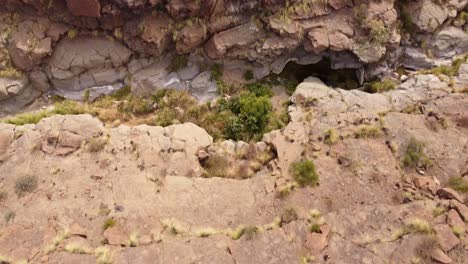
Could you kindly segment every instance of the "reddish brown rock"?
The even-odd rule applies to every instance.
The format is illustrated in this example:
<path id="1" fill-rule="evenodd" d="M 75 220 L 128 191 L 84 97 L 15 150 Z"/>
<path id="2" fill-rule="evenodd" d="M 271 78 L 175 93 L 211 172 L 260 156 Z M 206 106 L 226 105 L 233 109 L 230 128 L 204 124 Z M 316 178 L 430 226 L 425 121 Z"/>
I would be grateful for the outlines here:
<path id="1" fill-rule="evenodd" d="M 308 234 L 305 246 L 315 255 L 318 255 L 328 244 L 328 234 L 329 236 L 331 230 L 330 226 L 326 225 L 324 225 L 320 227 L 320 229 L 321 233 L 312 233 Z"/>
<path id="2" fill-rule="evenodd" d="M 443 189 L 439 189 L 437 193 L 439 196 L 440 197 L 444 199 L 454 199 L 458 201 L 459 202 L 463 203 L 463 198 L 459 193 L 454 190 L 450 188 L 441 188 Z"/>
<path id="3" fill-rule="evenodd" d="M 72 14 L 76 16 L 98 17 L 100 17 L 101 7 L 99 0 L 67 0 L 67 5 Z"/>
<path id="4" fill-rule="evenodd" d="M 444 224 L 440 224 L 442 225 L 435 225 L 434 229 L 438 238 L 439 243 L 442 248 L 445 252 L 449 252 L 451 250 L 460 243 L 460 241 L 453 233 L 451 229 L 448 225 Z"/>
<path id="5" fill-rule="evenodd" d="M 465 224 L 458 214 L 458 212 L 452 209 L 448 212 L 447 217 L 447 223 L 450 227 L 459 229 L 462 233 L 465 233 L 466 229 Z"/>
<path id="6" fill-rule="evenodd" d="M 143 33 L 142 33 L 141 37 L 144 41 L 154 44 L 155 48 L 157 54 L 162 54 L 167 48 L 170 43 L 171 39 L 171 28 L 170 19 L 165 15 L 159 15 L 153 16 L 153 15 L 145 18 L 141 25 L 143 29 Z"/>
<path id="7" fill-rule="evenodd" d="M 456 210 L 465 222 L 468 222 L 468 207 L 461 203 L 455 200 L 451 200 L 450 203 L 450 207 Z"/>
<path id="8" fill-rule="evenodd" d="M 328 32 L 326 28 L 317 28 L 310 31 L 309 32 L 307 36 L 310 44 L 308 50 L 318 54 L 328 49 L 329 45 L 330 45 L 328 36 Z"/>
<path id="9" fill-rule="evenodd" d="M 108 244 L 113 245 L 124 245 L 128 242 L 128 237 L 123 229 L 120 225 L 116 225 L 107 229 L 106 229 L 103 235 L 105 239 L 106 239 Z"/>
<path id="10" fill-rule="evenodd" d="M 207 33 L 206 26 L 197 23 L 191 26 L 187 26 L 182 29 L 177 37 L 176 49 L 178 53 L 186 53 L 193 50 L 199 46 L 205 41 L 207 37 Z"/>
<path id="11" fill-rule="evenodd" d="M 433 250 L 430 255 L 432 259 L 444 264 L 449 264 L 453 262 L 451 258 L 446 255 L 442 250 L 437 248 L 438 249 Z"/>

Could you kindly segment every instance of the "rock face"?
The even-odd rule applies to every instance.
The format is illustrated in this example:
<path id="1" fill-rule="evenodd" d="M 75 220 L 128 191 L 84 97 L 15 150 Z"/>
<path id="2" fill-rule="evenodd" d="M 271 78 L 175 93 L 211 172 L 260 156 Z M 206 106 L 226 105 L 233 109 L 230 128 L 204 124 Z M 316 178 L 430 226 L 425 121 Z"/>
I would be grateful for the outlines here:
<path id="1" fill-rule="evenodd" d="M 3 9 L 1 19 L 9 36 L 2 39 L 9 52 L 13 65 L 31 76 L 35 72 L 48 72 L 48 81 L 52 82 L 51 86 L 40 86 L 38 93 L 45 93 L 44 87 L 58 89 L 58 94 L 67 98 L 80 99 L 84 90 L 91 90 L 96 94 L 110 92 L 130 82 L 133 73 L 128 70 L 130 59 L 152 59 L 155 64 L 161 59 L 175 54 L 189 56 L 199 67 L 218 60 L 227 65 L 238 65 L 241 69 L 246 66 L 255 70 L 254 78 L 262 78 L 271 72 L 280 73 L 290 60 L 300 64 L 314 64 L 325 58 L 330 60 L 333 69 L 355 69 L 366 78 L 381 76 L 402 65 L 411 69 L 421 69 L 448 63 L 448 59 L 468 51 L 467 38 L 462 15 L 467 1 L 445 1 L 421 0 L 404 2 L 367 0 L 355 2 L 351 1 L 244 1 L 230 0 L 218 2 L 210 0 L 194 1 L 122 0 L 107 1 L 91 0 L 58 0 L 53 5 L 46 1 L 29 1 L 9 0 Z M 74 59 L 76 52 L 83 54 L 83 58 Z M 199 96 L 205 98 L 211 98 L 210 93 Z M 149 88 L 158 89 L 153 82 Z M 8 16 L 17 11 L 19 16 Z M 374 71 L 377 67 L 387 71 Z M 168 80 L 173 77 L 163 77 Z"/>

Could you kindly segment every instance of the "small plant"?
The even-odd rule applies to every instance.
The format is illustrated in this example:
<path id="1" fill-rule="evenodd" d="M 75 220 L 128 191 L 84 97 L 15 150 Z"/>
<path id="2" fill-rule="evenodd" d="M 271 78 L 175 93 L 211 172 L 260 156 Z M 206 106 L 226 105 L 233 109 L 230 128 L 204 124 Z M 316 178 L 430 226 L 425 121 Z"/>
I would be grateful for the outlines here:
<path id="1" fill-rule="evenodd" d="M 294 221 L 298 219 L 298 216 L 296 211 L 293 207 L 289 207 L 285 209 L 281 217 L 282 222 L 287 223 Z"/>
<path id="2" fill-rule="evenodd" d="M 378 20 L 372 20 L 368 21 L 367 26 L 369 28 L 370 32 L 369 32 L 371 40 L 373 43 L 380 44 L 384 43 L 389 40 L 390 34 L 390 33 L 388 29 L 383 22 L 384 21 Z"/>
<path id="3" fill-rule="evenodd" d="M 218 232 L 217 230 L 210 228 L 205 228 L 207 229 L 202 229 L 197 231 L 196 234 L 197 236 L 202 237 L 209 237 L 209 236 L 217 234 Z"/>
<path id="4" fill-rule="evenodd" d="M 18 178 L 15 182 L 15 190 L 16 194 L 20 197 L 24 195 L 25 193 L 29 193 L 33 191 L 37 188 L 38 184 L 38 180 L 35 176 L 27 175 L 28 176 L 23 176 Z"/>
<path id="5" fill-rule="evenodd" d="M 6 67 L 8 68 L 1 69 L 0 72 L 0 78 L 1 78 L 16 79 L 14 80 L 20 79 L 24 77 L 24 73 L 12 67 Z"/>
<path id="6" fill-rule="evenodd" d="M 127 245 L 130 247 L 134 247 L 138 246 L 138 234 L 136 233 L 132 233 L 129 237 L 128 242 L 127 240 Z"/>
<path id="7" fill-rule="evenodd" d="M 385 79 L 381 81 L 375 81 L 369 84 L 364 85 L 364 89 L 366 92 L 373 93 L 379 93 L 389 91 L 396 89 L 396 84 L 393 80 L 387 79 Z"/>
<path id="8" fill-rule="evenodd" d="M 260 231 L 258 227 L 254 226 L 249 226 L 244 228 L 244 234 L 247 240 L 250 240 Z"/>
<path id="9" fill-rule="evenodd" d="M 101 138 L 93 138 L 89 140 L 88 145 L 88 150 L 93 153 L 95 153 L 103 150 L 105 147 L 107 143 L 107 140 L 103 138 L 99 137 Z"/>
<path id="10" fill-rule="evenodd" d="M 292 175 L 295 181 L 302 187 L 307 186 L 311 186 L 313 187 L 318 185 L 319 183 L 319 176 L 316 171 L 315 164 L 310 160 L 305 160 L 297 162 L 291 164 L 290 169 Z"/>
<path id="11" fill-rule="evenodd" d="M 338 141 L 339 137 L 339 136 L 335 129 L 331 128 L 325 132 L 324 139 L 324 143 L 329 145 L 333 145 L 334 144 Z"/>
<path id="12" fill-rule="evenodd" d="M 380 127 L 376 126 L 362 126 L 360 127 L 359 127 L 358 131 L 354 133 L 355 138 L 376 138 L 381 136 L 382 135 L 382 131 Z"/>
<path id="13" fill-rule="evenodd" d="M 168 68 L 168 71 L 173 72 L 175 72 L 187 66 L 188 62 L 188 55 L 175 55 L 172 59 L 171 63 Z"/>
<path id="14" fill-rule="evenodd" d="M 78 34 L 77 30 L 73 29 L 72 29 L 68 31 L 67 34 L 68 38 L 70 39 L 74 39 L 77 35 Z"/>
<path id="15" fill-rule="evenodd" d="M 321 233 L 321 227 L 318 223 L 314 223 L 312 225 L 311 223 L 309 230 L 311 231 L 309 232 L 316 233 Z"/>
<path id="16" fill-rule="evenodd" d="M 112 256 L 109 249 L 105 247 L 99 247 L 95 249 L 94 253 L 97 259 L 97 264 L 112 264 Z"/>
<path id="17" fill-rule="evenodd" d="M 436 217 L 440 216 L 441 215 L 447 211 L 447 209 L 445 207 L 441 206 L 436 206 L 433 210 L 433 216 Z"/>
<path id="18" fill-rule="evenodd" d="M 320 211 L 316 209 L 311 209 L 309 213 L 311 218 L 315 219 L 319 219 L 322 215 Z"/>
<path id="19" fill-rule="evenodd" d="M 89 254 L 93 251 L 92 250 L 88 248 L 77 244 L 71 243 L 72 244 L 67 244 L 64 248 L 68 253 L 77 254 Z"/>
<path id="20" fill-rule="evenodd" d="M 249 81 L 253 79 L 254 77 L 253 71 L 249 69 L 249 70 L 244 71 L 244 72 L 243 76 L 246 81 Z"/>
<path id="21" fill-rule="evenodd" d="M 403 165 L 406 167 L 416 168 L 423 167 L 421 168 L 426 168 L 431 165 L 431 161 L 426 155 L 424 151 L 425 147 L 424 143 L 415 139 L 416 138 L 411 138 L 408 143 L 403 157 Z"/>
<path id="22" fill-rule="evenodd" d="M 131 93 L 131 86 L 127 85 L 114 92 L 111 96 L 113 98 L 117 100 L 122 100 L 128 97 Z"/>
<path id="23" fill-rule="evenodd" d="M 112 219 L 113 218 L 109 218 L 107 219 L 106 219 L 103 225 L 103 230 L 107 230 L 107 229 L 112 227 L 115 226 L 116 222 L 117 224 L 116 220 Z"/>
<path id="24" fill-rule="evenodd" d="M 228 168 L 229 168 L 229 163 L 227 159 L 223 156 L 218 155 L 214 155 L 210 157 L 209 157 L 204 164 L 203 164 L 206 171 L 206 176 L 209 177 L 226 177 Z"/>
<path id="25" fill-rule="evenodd" d="M 463 234 L 465 231 L 465 229 L 461 226 L 452 226 L 451 229 L 454 235 L 458 237 L 459 238 L 461 238 Z"/>
<path id="26" fill-rule="evenodd" d="M 409 229 L 413 232 L 427 234 L 429 234 L 433 232 L 433 229 L 429 222 L 428 222 L 425 220 L 417 218 L 415 218 L 411 220 L 408 226 Z"/>
<path id="27" fill-rule="evenodd" d="M 227 229 L 226 234 L 232 238 L 230 239 L 236 240 L 240 239 L 244 234 L 245 230 L 245 227 L 241 226 L 234 230 L 228 230 Z"/>
<path id="28" fill-rule="evenodd" d="M 451 177 L 448 182 L 448 186 L 449 186 L 453 189 L 461 193 L 468 193 L 468 180 L 467 180 L 463 177 L 459 176 L 457 177 Z"/>

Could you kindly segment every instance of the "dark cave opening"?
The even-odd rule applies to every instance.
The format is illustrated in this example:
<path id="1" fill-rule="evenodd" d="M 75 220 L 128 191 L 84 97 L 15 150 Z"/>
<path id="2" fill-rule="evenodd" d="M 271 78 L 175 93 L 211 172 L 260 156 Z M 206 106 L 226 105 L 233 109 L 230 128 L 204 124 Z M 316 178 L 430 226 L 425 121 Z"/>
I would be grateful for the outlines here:
<path id="1" fill-rule="evenodd" d="M 356 75 L 356 69 L 332 69 L 331 67 L 330 60 L 324 59 L 319 62 L 315 64 L 303 65 L 298 64 L 294 62 L 288 62 L 284 69 L 279 75 L 280 76 L 286 79 L 299 83 L 305 79 L 310 76 L 317 77 L 329 86 L 348 90 L 355 89 L 359 88 L 359 81 Z"/>

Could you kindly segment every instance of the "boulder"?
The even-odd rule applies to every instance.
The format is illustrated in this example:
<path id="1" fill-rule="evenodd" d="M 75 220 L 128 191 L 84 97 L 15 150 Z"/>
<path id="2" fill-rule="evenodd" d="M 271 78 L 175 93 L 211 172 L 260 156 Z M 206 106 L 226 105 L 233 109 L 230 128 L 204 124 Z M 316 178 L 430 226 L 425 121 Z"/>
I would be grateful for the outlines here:
<path id="1" fill-rule="evenodd" d="M 128 236 L 125 232 L 123 228 L 118 224 L 115 225 L 105 230 L 103 236 L 107 241 L 108 245 L 117 245 L 115 246 L 127 245 L 129 237 Z"/>
<path id="2" fill-rule="evenodd" d="M 167 15 L 161 14 L 160 15 L 159 11 L 157 15 L 152 15 L 144 17 L 143 21 L 141 22 L 140 26 L 143 30 L 141 37 L 145 42 L 152 44 L 152 53 L 155 55 L 161 55 L 168 47 L 170 43 L 172 34 L 170 19 Z"/>
<path id="3" fill-rule="evenodd" d="M 463 197 L 454 190 L 450 188 L 441 188 L 443 189 L 439 189 L 437 193 L 439 196 L 440 197 L 444 199 L 450 199 L 448 200 L 454 199 L 461 203 L 463 203 Z"/>
<path id="4" fill-rule="evenodd" d="M 460 217 L 457 211 L 453 209 L 450 209 L 447 215 L 447 223 L 450 227 L 458 229 L 462 234 L 465 233 L 466 229 L 466 226 L 462 219 Z"/>
<path id="5" fill-rule="evenodd" d="M 101 86 L 113 84 L 120 82 L 127 76 L 127 71 L 124 66 L 129 61 L 131 53 L 127 48 L 118 42 L 102 37 L 82 36 L 78 36 L 72 39 L 66 38 L 59 42 L 48 62 L 48 73 L 52 84 L 56 89 L 73 92 L 80 91 L 96 86 Z"/>
<path id="6" fill-rule="evenodd" d="M 305 45 L 306 49 L 306 50 L 311 51 L 317 54 L 318 54 L 324 51 L 329 48 L 330 42 L 329 43 L 328 30 L 325 28 L 315 28 L 308 32 L 307 36 L 308 38 L 308 44 L 310 45 Z"/>
<path id="7" fill-rule="evenodd" d="M 29 82 L 27 78 L 25 77 L 24 77 L 20 79 L 0 78 L 0 101 L 16 96 L 22 93 L 24 89 L 28 86 Z"/>
<path id="8" fill-rule="evenodd" d="M 449 225 L 445 224 L 441 224 L 439 225 L 433 226 L 440 245 L 445 252 L 449 252 L 451 250 L 460 243 L 460 241 L 453 233 Z"/>
<path id="9" fill-rule="evenodd" d="M 181 54 L 189 52 L 193 50 L 202 44 L 207 38 L 207 31 L 206 26 L 198 23 L 193 23 L 195 24 L 185 26 L 177 35 L 176 46 L 177 53 Z"/>
<path id="10" fill-rule="evenodd" d="M 35 66 L 41 63 L 43 58 L 50 54 L 52 50 L 52 38 L 47 37 L 45 33 L 50 24 L 49 20 L 39 19 L 37 20 L 27 20 L 20 23 L 16 32 L 13 33 L 9 42 L 8 49 L 12 62 L 16 68 L 26 71 L 30 70 Z"/>
<path id="11" fill-rule="evenodd" d="M 235 48 L 240 48 L 240 49 L 248 47 L 251 44 L 260 39 L 264 36 L 263 30 L 257 26 L 256 22 L 250 22 L 231 29 L 229 29 L 214 35 L 207 43 L 205 46 L 205 50 L 210 58 L 215 59 L 220 58 L 226 55 L 230 49 Z"/>
<path id="12" fill-rule="evenodd" d="M 441 250 L 442 249 L 436 248 L 430 252 L 430 257 L 434 260 L 440 263 L 447 264 L 449 264 L 453 262 L 454 261 Z"/>
<path id="13" fill-rule="evenodd" d="M 420 1 L 411 1 L 406 8 L 411 16 L 412 22 L 416 25 L 419 30 L 426 32 L 433 32 L 447 19 L 448 15 L 448 10 L 444 2 L 439 2 L 431 0 L 422 0 Z"/>
<path id="14" fill-rule="evenodd" d="M 451 200 L 450 203 L 450 207 L 456 210 L 465 222 L 468 222 L 468 207 L 461 203 L 455 200 Z"/>

